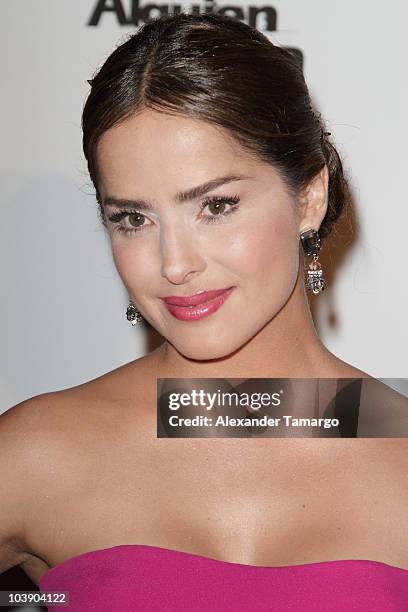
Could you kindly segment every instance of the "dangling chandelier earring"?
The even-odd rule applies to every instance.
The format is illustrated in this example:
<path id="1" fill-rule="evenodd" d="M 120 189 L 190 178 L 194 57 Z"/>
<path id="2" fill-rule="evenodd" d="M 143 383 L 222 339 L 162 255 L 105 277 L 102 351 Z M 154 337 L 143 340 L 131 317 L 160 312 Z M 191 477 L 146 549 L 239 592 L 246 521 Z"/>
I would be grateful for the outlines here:
<path id="1" fill-rule="evenodd" d="M 300 236 L 304 252 L 306 256 L 313 256 L 313 261 L 309 263 L 306 278 L 306 288 L 314 293 L 312 294 L 317 294 L 325 289 L 325 281 L 321 265 L 319 261 L 318 256 L 321 246 L 320 237 L 318 231 L 312 228 L 302 232 Z"/>
<path id="2" fill-rule="evenodd" d="M 143 317 L 137 309 L 134 303 L 133 303 L 131 299 L 127 308 L 126 314 L 127 320 L 131 322 L 132 325 L 136 325 L 135 324 L 143 321 Z"/>

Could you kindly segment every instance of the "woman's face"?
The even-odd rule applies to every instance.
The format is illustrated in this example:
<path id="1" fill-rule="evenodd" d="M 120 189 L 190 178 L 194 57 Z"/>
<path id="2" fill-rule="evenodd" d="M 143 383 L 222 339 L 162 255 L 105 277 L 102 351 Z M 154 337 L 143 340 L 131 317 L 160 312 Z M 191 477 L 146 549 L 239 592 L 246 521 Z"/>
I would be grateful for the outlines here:
<path id="1" fill-rule="evenodd" d="M 277 171 L 272 166 L 250 158 L 224 130 L 200 121 L 147 110 L 105 132 L 98 143 L 97 158 L 100 181 L 98 185 L 106 217 L 115 265 L 132 299 L 145 319 L 184 356 L 193 359 L 213 359 L 226 356 L 245 344 L 274 317 L 287 301 L 296 283 L 299 264 L 299 217 L 296 202 L 289 194 Z M 161 298 L 167 296 L 189 296 L 199 291 L 231 288 L 229 296 L 217 310 L 192 319 L 179 318 L 170 312 Z M 176 195 L 220 178 L 233 176 L 243 178 L 222 182 L 203 193 L 192 193 L 180 202 Z M 126 214 L 121 220 L 109 218 L 118 213 Z M 218 203 L 207 203 L 210 197 L 218 197 Z M 125 201 L 126 207 L 119 207 L 115 200 Z"/>

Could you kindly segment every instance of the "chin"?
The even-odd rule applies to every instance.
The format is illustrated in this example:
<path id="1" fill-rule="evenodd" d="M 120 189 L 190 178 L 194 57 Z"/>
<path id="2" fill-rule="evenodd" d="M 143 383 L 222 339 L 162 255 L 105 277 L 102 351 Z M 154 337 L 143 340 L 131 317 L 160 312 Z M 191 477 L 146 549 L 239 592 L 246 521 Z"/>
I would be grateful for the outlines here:
<path id="1" fill-rule="evenodd" d="M 201 343 L 196 342 L 183 344 L 179 342 L 172 343 L 178 352 L 187 358 L 200 361 L 218 359 L 228 356 L 239 347 L 235 344 L 230 346 L 230 342 L 220 339 L 213 343 L 207 339 L 205 342 Z"/>

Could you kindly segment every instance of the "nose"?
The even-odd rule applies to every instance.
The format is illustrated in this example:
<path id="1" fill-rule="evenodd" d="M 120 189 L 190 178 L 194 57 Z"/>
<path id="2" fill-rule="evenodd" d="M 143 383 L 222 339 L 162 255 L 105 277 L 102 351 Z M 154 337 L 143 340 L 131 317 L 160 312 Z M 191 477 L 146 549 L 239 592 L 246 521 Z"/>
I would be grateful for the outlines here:
<path id="1" fill-rule="evenodd" d="M 177 285 L 186 283 L 198 275 L 202 273 L 206 265 L 196 241 L 193 233 L 186 228 L 180 227 L 167 228 L 167 229 L 161 233 L 160 239 L 161 261 L 161 275 L 172 284 Z"/>

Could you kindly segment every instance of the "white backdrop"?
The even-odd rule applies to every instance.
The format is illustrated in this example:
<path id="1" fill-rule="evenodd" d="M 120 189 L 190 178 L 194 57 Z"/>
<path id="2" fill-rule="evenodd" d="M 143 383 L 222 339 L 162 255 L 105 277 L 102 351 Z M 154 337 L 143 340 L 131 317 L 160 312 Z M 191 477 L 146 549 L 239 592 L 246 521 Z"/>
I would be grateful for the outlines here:
<path id="1" fill-rule="evenodd" d="M 82 153 L 80 122 L 82 108 L 93 72 L 135 25 L 120 26 L 114 12 L 103 13 L 97 26 L 86 25 L 97 3 L 93 0 L 2 0 L 0 7 L 2 97 L 1 198 L 1 383 L 0 412 L 32 395 L 80 384 L 145 354 L 145 333 L 126 322 L 127 294 L 114 267 L 107 238 L 96 214 L 96 206 Z M 284 0 L 262 5 L 277 9 L 277 31 L 266 32 L 275 43 L 301 49 L 304 54 L 304 71 L 314 102 L 326 118 L 350 175 L 359 229 L 328 290 L 317 297 L 316 321 L 324 344 L 342 359 L 378 377 L 407 377 L 407 289 L 406 276 L 408 209 L 406 182 L 407 172 L 407 110 L 406 29 L 408 6 L 403 0 L 384 3 L 343 0 Z M 234 6 L 242 8 L 245 18 L 251 5 L 235 0 Z M 115 2 L 129 15 L 131 2 Z M 264 31 L 264 21 L 260 18 L 256 27 Z"/>

